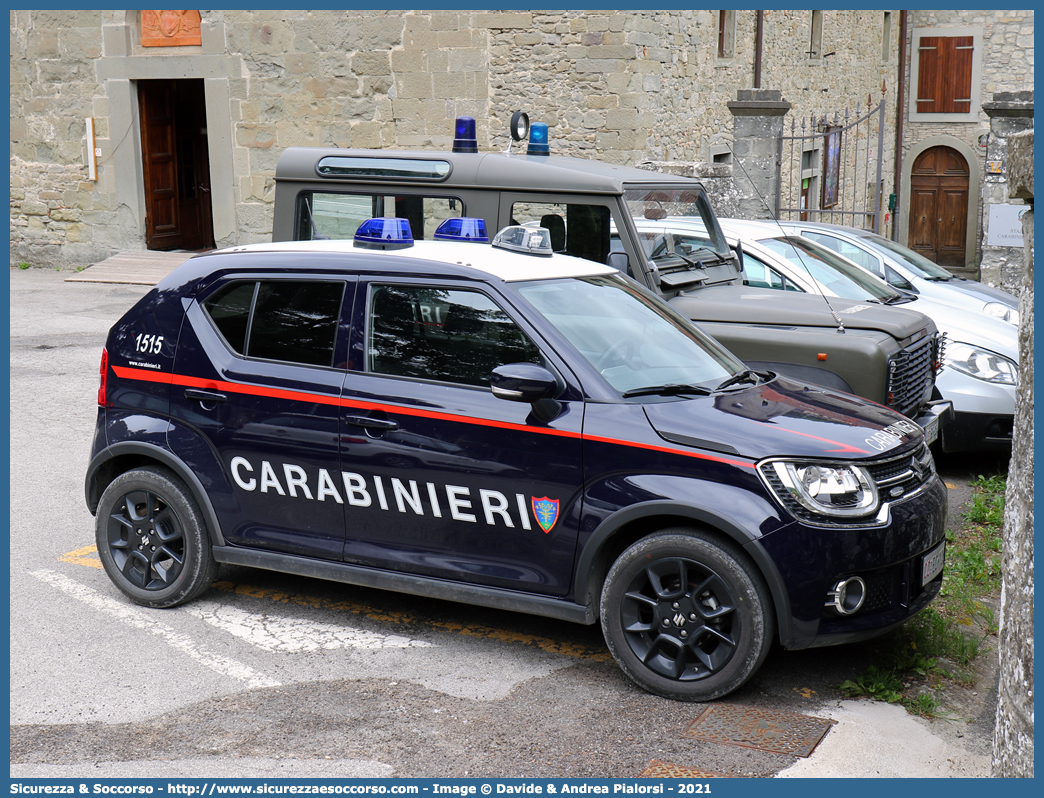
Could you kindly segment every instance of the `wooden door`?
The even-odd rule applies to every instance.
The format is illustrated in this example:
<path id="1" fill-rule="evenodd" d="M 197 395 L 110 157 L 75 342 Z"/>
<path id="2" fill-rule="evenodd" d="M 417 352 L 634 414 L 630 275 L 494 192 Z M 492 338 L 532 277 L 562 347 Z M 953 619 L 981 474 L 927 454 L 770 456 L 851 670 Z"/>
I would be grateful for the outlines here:
<path id="1" fill-rule="evenodd" d="M 143 157 L 144 189 L 146 204 L 146 243 L 149 250 L 187 249 L 194 250 L 214 247 L 204 91 L 202 80 L 148 80 L 138 82 L 138 90 Z"/>
<path id="2" fill-rule="evenodd" d="M 175 249 L 181 246 L 181 231 L 177 190 L 177 159 L 173 105 L 174 82 L 170 81 L 140 81 L 138 87 L 146 208 L 146 243 L 149 250 Z"/>
<path id="3" fill-rule="evenodd" d="M 956 150 L 943 146 L 928 149 L 917 158 L 912 169 L 909 237 L 908 246 L 941 266 L 953 268 L 963 268 L 965 264 L 969 186 L 969 170 L 966 161 Z"/>

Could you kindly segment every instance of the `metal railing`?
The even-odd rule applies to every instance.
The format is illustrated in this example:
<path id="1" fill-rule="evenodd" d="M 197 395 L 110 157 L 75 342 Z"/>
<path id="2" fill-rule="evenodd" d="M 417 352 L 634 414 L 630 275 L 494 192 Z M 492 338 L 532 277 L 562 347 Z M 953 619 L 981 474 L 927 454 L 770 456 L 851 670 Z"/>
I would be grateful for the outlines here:
<path id="1" fill-rule="evenodd" d="M 800 120 L 792 119 L 790 135 L 779 136 L 776 183 L 778 218 L 831 222 L 881 231 L 881 209 L 884 138 L 885 100 L 883 96 L 877 106 L 872 108 L 872 97 L 868 97 L 866 112 L 853 118 L 849 110 L 834 113 L 832 121 L 825 115 Z M 784 152 L 789 141 L 789 157 L 785 160 Z M 876 154 L 872 146 L 876 139 Z"/>

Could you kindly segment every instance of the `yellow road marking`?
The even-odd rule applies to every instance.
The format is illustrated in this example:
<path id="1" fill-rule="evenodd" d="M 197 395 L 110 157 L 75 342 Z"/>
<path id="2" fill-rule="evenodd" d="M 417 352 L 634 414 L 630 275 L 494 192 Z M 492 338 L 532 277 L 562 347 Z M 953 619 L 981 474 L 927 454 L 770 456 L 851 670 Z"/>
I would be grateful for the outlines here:
<path id="1" fill-rule="evenodd" d="M 96 545 L 92 544 L 59 556 L 58 561 L 70 563 L 101 569 L 102 565 L 98 556 Z"/>
<path id="2" fill-rule="evenodd" d="M 407 613 L 387 612 L 359 602 L 337 601 L 261 588 L 219 580 L 212 585 L 215 589 L 256 598 L 337 612 L 344 612 L 384 623 L 419 624 L 470 637 L 531 646 L 546 652 L 581 659 L 608 662 L 611 658 L 607 650 L 494 628 L 418 618 Z M 102 569 L 95 545 L 91 544 L 59 556 L 58 561 Z"/>

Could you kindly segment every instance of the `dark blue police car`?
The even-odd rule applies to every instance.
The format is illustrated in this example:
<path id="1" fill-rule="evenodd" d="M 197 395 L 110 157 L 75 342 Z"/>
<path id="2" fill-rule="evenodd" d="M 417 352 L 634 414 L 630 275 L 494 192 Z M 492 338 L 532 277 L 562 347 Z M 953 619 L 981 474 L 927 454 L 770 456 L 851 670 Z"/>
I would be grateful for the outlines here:
<path id="1" fill-rule="evenodd" d="M 792 650 L 879 635 L 923 608 L 941 587 L 946 497 L 919 425 L 892 411 L 856 397 L 751 370 L 659 299 L 611 267 L 552 253 L 546 229 L 509 226 L 486 244 L 482 224 L 452 219 L 458 241 L 411 241 L 405 222 L 374 218 L 350 241 L 287 242 L 239 247 L 196 256 L 163 280 L 112 328 L 102 358 L 98 421 L 85 489 L 103 565 L 116 586 L 134 601 L 150 607 L 173 607 L 204 593 L 224 562 L 601 625 L 620 668 L 650 692 L 680 700 L 713 700 L 739 687 L 760 667 L 774 638 Z"/>

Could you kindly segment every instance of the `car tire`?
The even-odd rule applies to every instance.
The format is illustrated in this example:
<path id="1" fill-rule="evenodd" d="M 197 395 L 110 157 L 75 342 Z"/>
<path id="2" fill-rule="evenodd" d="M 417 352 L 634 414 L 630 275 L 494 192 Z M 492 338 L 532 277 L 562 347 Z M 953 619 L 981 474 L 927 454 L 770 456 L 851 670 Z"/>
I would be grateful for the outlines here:
<path id="1" fill-rule="evenodd" d="M 103 566 L 113 583 L 126 595 L 138 604 L 155 608 L 173 607 L 191 600 L 207 589 L 215 578 L 218 566 L 213 557 L 209 534 L 198 505 L 186 485 L 171 472 L 161 467 L 142 467 L 122 474 L 113 480 L 102 493 L 96 515 L 96 543 Z"/>
<path id="2" fill-rule="evenodd" d="M 601 624 L 608 647 L 621 669 L 636 683 L 653 694 L 682 701 L 712 701 L 737 689 L 753 675 L 767 656 L 774 634 L 773 608 L 764 580 L 737 546 L 702 529 L 668 529 L 644 538 L 626 549 L 612 565 L 604 583 L 600 605 Z"/>

